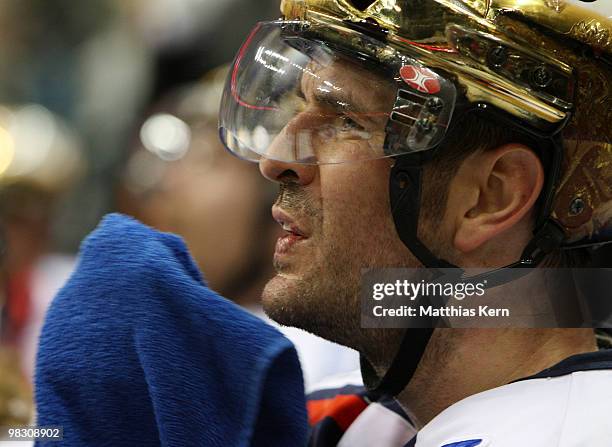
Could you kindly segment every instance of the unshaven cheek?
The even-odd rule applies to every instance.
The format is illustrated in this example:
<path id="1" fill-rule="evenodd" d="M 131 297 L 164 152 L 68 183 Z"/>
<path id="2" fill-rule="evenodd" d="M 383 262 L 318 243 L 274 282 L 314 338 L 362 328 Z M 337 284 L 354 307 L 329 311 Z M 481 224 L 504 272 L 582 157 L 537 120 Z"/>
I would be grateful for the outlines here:
<path id="1" fill-rule="evenodd" d="M 381 264 L 395 263 L 397 256 L 405 256 L 405 250 L 397 236 L 389 207 L 388 184 L 390 161 L 384 160 L 356 162 L 338 166 L 320 166 L 321 196 L 323 200 L 323 219 L 322 232 L 328 242 L 349 256 L 354 269 Z M 401 252 L 394 255 L 394 251 Z"/>

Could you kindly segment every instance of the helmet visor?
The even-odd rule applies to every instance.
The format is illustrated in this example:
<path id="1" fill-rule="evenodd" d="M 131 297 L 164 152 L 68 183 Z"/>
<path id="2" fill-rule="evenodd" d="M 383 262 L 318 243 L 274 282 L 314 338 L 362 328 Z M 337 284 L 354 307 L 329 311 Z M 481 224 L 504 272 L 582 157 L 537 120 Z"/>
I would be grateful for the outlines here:
<path id="1" fill-rule="evenodd" d="M 276 21 L 258 23 L 239 51 L 229 74 L 221 104 L 219 125 L 221 138 L 227 149 L 241 158 L 256 161 L 263 157 L 284 162 L 318 164 L 325 164 L 381 158 L 432 149 L 440 143 L 448 127 L 455 104 L 456 93 L 454 84 L 436 72 L 379 41 L 346 28 L 319 27 L 303 22 Z"/>

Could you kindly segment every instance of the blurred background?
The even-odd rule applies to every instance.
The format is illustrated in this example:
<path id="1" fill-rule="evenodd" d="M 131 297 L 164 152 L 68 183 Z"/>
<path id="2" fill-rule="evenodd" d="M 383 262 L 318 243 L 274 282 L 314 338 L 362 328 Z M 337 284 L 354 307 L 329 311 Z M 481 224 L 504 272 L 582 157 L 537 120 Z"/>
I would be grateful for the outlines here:
<path id="1" fill-rule="evenodd" d="M 2 265 L 0 275 L 0 426 L 29 423 L 34 416 L 31 385 L 38 337 L 48 304 L 73 270 L 79 245 L 105 214 L 117 211 L 132 215 L 147 224 L 183 236 L 211 287 L 265 319 L 258 304 L 262 287 L 272 274 L 271 257 L 279 231 L 269 212 L 277 190 L 260 176 L 256 165 L 239 161 L 224 151 L 217 137 L 217 112 L 228 64 L 255 22 L 279 18 L 279 0 L 26 0 L 0 0 L 0 212 Z M 358 354 L 292 328 L 282 329 L 298 347 L 307 385 L 333 373 L 355 369 Z"/>
<path id="2" fill-rule="evenodd" d="M 31 388 L 36 342 L 48 303 L 71 273 L 80 241 L 95 227 L 103 215 L 114 210 L 130 214 L 152 226 L 183 235 L 212 287 L 259 315 L 258 296 L 271 272 L 271 255 L 278 230 L 268 212 L 277 190 L 259 177 L 256 166 L 238 161 L 224 152 L 217 138 L 216 116 L 226 65 L 256 21 L 278 18 L 279 0 L 0 0 L 0 211 L 2 263 L 0 278 L 0 426 L 29 422 L 32 416 Z M 286 332 L 298 346 L 307 384 L 333 373 L 357 368 L 356 353 L 288 328 Z M 583 4 L 608 16 L 612 15 L 612 1 L 600 0 Z"/>

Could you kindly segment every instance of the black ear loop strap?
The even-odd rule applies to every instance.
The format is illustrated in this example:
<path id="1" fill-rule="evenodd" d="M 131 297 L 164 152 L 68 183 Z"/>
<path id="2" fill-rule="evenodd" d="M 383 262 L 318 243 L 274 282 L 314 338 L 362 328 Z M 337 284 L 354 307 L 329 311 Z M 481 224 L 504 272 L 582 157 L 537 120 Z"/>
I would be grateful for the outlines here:
<path id="1" fill-rule="evenodd" d="M 515 127 L 544 144 L 539 154 L 548 171 L 533 238 L 527 245 L 518 261 L 498 269 L 469 277 L 464 276 L 462 269 L 434 255 L 418 238 L 418 227 L 422 188 L 423 165 L 430 160 L 436 147 L 427 153 L 416 153 L 397 156 L 391 171 L 389 183 L 391 208 L 396 230 L 401 240 L 425 267 L 438 270 L 436 278 L 445 277 L 451 280 L 472 283 L 487 280 L 486 287 L 490 288 L 510 282 L 527 274 L 543 260 L 547 254 L 560 246 L 564 237 L 562 229 L 549 218 L 555 186 L 558 180 L 563 153 L 561 140 L 558 133 L 565 126 L 560 126 L 559 131 L 551 135 L 545 135 L 531 130 L 501 111 L 486 104 L 479 104 L 464 113 L 486 113 L 487 117 Z M 371 393 L 378 395 L 398 395 L 410 381 L 430 340 L 437 322 L 433 318 L 427 326 L 420 321 L 417 328 L 406 329 L 396 355 L 386 373 L 381 378 L 367 359 L 362 355 L 360 361 L 364 383 Z M 459 273 L 451 278 L 442 269 L 452 269 Z"/>
<path id="2" fill-rule="evenodd" d="M 546 181 L 540 201 L 540 205 L 533 237 L 524 249 L 520 259 L 516 262 L 494 270 L 470 277 L 461 275 L 460 280 L 466 282 L 475 282 L 487 278 L 489 287 L 500 285 L 518 277 L 507 271 L 511 269 L 536 267 L 547 254 L 560 246 L 565 236 L 563 230 L 549 218 L 555 187 L 558 181 L 563 156 L 562 143 L 557 132 L 551 135 L 542 134 L 526 127 L 506 113 L 486 104 L 480 104 L 465 111 L 462 115 L 470 113 L 485 114 L 486 118 L 516 128 L 520 132 L 534 139 L 538 144 L 537 151 L 547 171 Z M 456 269 L 463 272 L 460 268 L 436 256 L 419 240 L 418 233 L 419 213 L 421 205 L 423 166 L 432 158 L 433 154 L 438 148 L 434 148 L 426 154 L 418 153 L 397 156 L 390 175 L 390 196 L 391 208 L 397 233 L 402 241 L 425 267 L 431 269 Z"/>

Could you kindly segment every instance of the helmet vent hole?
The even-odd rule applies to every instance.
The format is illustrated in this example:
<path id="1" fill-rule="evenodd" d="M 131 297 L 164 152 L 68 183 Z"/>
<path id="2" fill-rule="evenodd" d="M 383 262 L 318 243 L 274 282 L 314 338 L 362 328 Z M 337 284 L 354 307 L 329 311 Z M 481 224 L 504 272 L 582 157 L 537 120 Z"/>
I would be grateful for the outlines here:
<path id="1" fill-rule="evenodd" d="M 350 0 L 350 3 L 355 7 L 361 11 L 365 11 L 369 6 L 373 4 L 376 0 Z"/>

